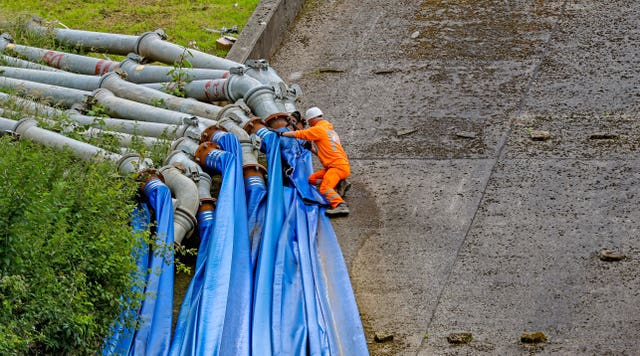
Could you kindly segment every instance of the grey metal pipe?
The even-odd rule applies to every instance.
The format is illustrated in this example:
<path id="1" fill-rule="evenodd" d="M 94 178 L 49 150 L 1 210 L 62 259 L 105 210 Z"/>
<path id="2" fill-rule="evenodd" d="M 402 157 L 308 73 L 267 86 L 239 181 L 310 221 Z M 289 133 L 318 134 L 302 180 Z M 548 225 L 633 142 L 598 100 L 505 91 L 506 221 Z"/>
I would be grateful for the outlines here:
<path id="1" fill-rule="evenodd" d="M 60 71 L 55 72 L 32 69 L 5 67 L 7 66 L 0 66 L 0 76 L 8 77 L 64 87 L 90 91 L 97 89 L 100 83 L 100 77 L 91 75 L 86 75 Z"/>
<path id="2" fill-rule="evenodd" d="M 202 172 L 197 183 L 199 199 L 202 201 L 203 200 L 212 200 L 211 189 L 211 182 L 212 182 L 211 178 L 207 173 L 203 172 Z"/>
<path id="3" fill-rule="evenodd" d="M 268 63 L 265 59 L 260 59 L 258 60 L 250 60 L 246 61 L 246 66 L 244 69 L 244 73 L 249 76 L 255 78 L 263 84 L 268 85 L 276 85 L 279 83 L 284 83 L 284 82 L 272 67 Z"/>
<path id="4" fill-rule="evenodd" d="M 187 59 L 193 68 L 204 68 L 228 70 L 237 67 L 245 67 L 242 64 L 212 55 L 193 49 L 189 49 L 179 45 L 165 41 L 167 37 L 165 33 L 161 30 L 157 30 L 152 32 L 147 32 L 141 35 L 136 46 L 135 53 L 149 59 L 167 64 L 173 65 L 183 59 Z"/>
<path id="5" fill-rule="evenodd" d="M 143 58 L 135 54 L 131 53 L 120 63 L 120 67 L 127 75 L 126 79 L 131 82 L 140 84 L 153 83 L 169 82 L 173 80 L 173 74 L 178 70 L 182 71 L 185 76 L 188 80 L 199 80 L 224 78 L 230 73 L 226 70 L 198 68 L 178 68 L 171 66 L 164 66 L 141 64 Z"/>
<path id="6" fill-rule="evenodd" d="M 144 171 L 152 167 L 153 167 L 153 163 L 150 159 L 146 158 L 142 158 L 138 155 L 134 153 L 130 153 L 122 156 L 117 162 L 117 170 L 120 174 L 124 176 Z"/>
<path id="7" fill-rule="evenodd" d="M 104 88 L 96 89 L 92 94 L 92 98 L 97 102 L 103 105 L 107 114 L 116 117 L 137 120 L 179 125 L 184 123 L 184 120 L 191 120 L 194 116 L 183 113 L 156 107 L 117 97 L 110 91 Z M 216 124 L 214 120 L 198 117 L 197 120 L 208 126 Z"/>
<path id="8" fill-rule="evenodd" d="M 168 94 L 161 91 L 139 85 L 134 84 L 124 80 L 115 72 L 103 74 L 98 86 L 108 89 L 118 97 L 124 98 L 143 103 L 168 109 L 181 112 L 212 119 L 216 117 L 221 108 L 218 106 L 198 101 L 192 98 L 183 98 Z"/>
<path id="9" fill-rule="evenodd" d="M 174 215 L 174 241 L 179 244 L 188 236 L 196 225 L 196 220 L 195 216 L 199 206 L 198 189 L 194 181 L 182 174 L 182 172 L 173 165 L 168 165 L 160 168 L 159 172 L 162 174 L 165 183 L 170 189 L 176 199 Z"/>
<path id="10" fill-rule="evenodd" d="M 16 132 L 22 137 L 28 138 L 32 140 L 48 146 L 60 149 L 67 146 L 78 157 L 87 160 L 89 160 L 97 157 L 117 161 L 123 157 L 119 154 L 113 153 L 86 143 L 75 140 L 54 132 L 49 131 L 38 127 L 36 119 L 30 118 L 25 118 L 17 122 L 12 131 Z"/>
<path id="11" fill-rule="evenodd" d="M 234 134 L 238 139 L 241 145 L 242 155 L 242 161 L 243 167 L 252 166 L 258 166 L 257 158 L 260 151 L 260 147 L 256 147 L 248 134 L 245 130 L 238 126 L 236 122 L 231 118 L 226 116 L 218 120 L 218 125 L 223 128 L 228 132 Z M 244 115 L 244 111 L 240 114 L 241 109 L 237 106 L 230 106 L 225 112 L 227 114 L 234 110 L 236 115 Z"/>
<path id="12" fill-rule="evenodd" d="M 81 114 L 75 107 L 65 111 L 15 96 L 9 95 L 4 93 L 0 93 L 0 103 L 4 103 L 13 102 L 31 114 L 37 116 L 46 116 L 50 117 L 63 116 L 67 116 L 72 121 L 82 125 L 94 125 L 98 124 L 110 131 L 114 131 L 151 137 L 181 137 L 186 134 L 199 137 L 200 133 L 207 127 L 195 121 L 186 123 L 182 125 L 175 125 L 151 122 L 140 121 L 103 117 L 89 116 Z"/>
<path id="13" fill-rule="evenodd" d="M 19 68 L 34 69 L 48 71 L 61 71 L 55 68 L 39 64 L 13 57 L 5 55 L 0 55 L 0 62 L 7 66 Z"/>
<path id="14" fill-rule="evenodd" d="M 134 51 L 139 36 L 86 31 L 82 31 L 69 29 L 54 28 L 55 39 L 59 42 L 66 45 L 78 48 L 83 48 L 93 52 L 105 52 L 114 54 L 125 55 Z M 46 27 L 41 26 L 43 20 L 35 16 L 28 24 L 28 28 L 35 33 L 42 35 L 48 34 L 50 30 Z"/>
<path id="15" fill-rule="evenodd" d="M 173 141 L 171 145 L 171 149 L 181 151 L 188 155 L 189 157 L 193 157 L 200 144 L 200 141 L 187 137 L 182 137 Z"/>
<path id="16" fill-rule="evenodd" d="M 149 137 L 119 132 L 114 132 L 108 131 L 93 127 L 87 129 L 80 133 L 83 137 L 88 138 L 95 138 L 106 135 L 111 135 L 116 138 L 122 147 L 129 148 L 133 146 L 134 142 L 139 142 L 143 143 L 145 147 L 152 147 L 162 142 L 163 141 L 159 139 L 154 137 Z"/>
<path id="17" fill-rule="evenodd" d="M 42 62 L 52 67 L 76 73 L 95 75 L 99 75 L 119 68 L 119 63 L 108 60 L 66 53 L 64 52 L 54 51 L 33 47 L 14 44 L 11 36 L 5 33 L 0 36 L 0 49 L 7 50 L 22 56 L 33 62 Z"/>
<path id="18" fill-rule="evenodd" d="M 86 101 L 90 94 L 90 92 L 86 91 L 40 83 L 18 79 L 4 77 L 0 77 L 0 88 L 12 90 L 20 94 L 43 99 L 64 107 L 68 108 L 77 103 L 81 103 Z"/>

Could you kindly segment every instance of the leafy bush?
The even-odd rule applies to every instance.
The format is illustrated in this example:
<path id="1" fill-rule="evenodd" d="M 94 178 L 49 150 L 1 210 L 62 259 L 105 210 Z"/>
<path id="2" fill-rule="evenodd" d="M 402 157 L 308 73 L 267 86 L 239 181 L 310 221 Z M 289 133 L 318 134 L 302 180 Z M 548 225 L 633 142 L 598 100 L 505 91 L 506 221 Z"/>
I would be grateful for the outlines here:
<path id="1" fill-rule="evenodd" d="M 0 354 L 94 354 L 99 350 L 105 336 L 109 334 L 109 328 L 129 300 L 138 300 L 122 294 L 132 290 L 131 272 L 136 269 L 131 252 L 137 240 L 129 224 L 136 188 L 134 180 L 115 178 L 115 167 L 106 163 L 91 163 L 79 162 L 67 151 L 56 151 L 28 141 L 13 141 L 4 136 L 0 141 L 0 296 Z"/>

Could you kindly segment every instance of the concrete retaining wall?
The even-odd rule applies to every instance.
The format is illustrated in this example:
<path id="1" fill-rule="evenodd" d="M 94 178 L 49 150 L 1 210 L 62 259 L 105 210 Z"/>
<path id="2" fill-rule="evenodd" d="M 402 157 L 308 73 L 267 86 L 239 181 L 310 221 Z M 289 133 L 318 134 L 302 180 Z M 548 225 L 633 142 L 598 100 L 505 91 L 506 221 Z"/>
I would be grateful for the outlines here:
<path id="1" fill-rule="evenodd" d="M 281 43 L 283 36 L 295 18 L 304 3 L 304 0 L 261 0 L 244 28 L 240 34 L 236 42 L 226 56 L 227 59 L 242 63 L 249 59 L 265 59 L 269 60 Z"/>

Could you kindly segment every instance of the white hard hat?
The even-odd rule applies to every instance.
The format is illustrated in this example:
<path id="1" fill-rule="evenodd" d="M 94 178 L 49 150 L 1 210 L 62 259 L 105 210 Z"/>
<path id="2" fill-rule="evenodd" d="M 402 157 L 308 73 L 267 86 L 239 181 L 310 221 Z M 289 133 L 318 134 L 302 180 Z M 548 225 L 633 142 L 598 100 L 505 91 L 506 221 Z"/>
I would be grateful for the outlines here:
<path id="1" fill-rule="evenodd" d="M 305 116 L 307 120 L 311 120 L 319 116 L 323 116 L 323 112 L 317 107 L 310 107 L 306 112 Z"/>

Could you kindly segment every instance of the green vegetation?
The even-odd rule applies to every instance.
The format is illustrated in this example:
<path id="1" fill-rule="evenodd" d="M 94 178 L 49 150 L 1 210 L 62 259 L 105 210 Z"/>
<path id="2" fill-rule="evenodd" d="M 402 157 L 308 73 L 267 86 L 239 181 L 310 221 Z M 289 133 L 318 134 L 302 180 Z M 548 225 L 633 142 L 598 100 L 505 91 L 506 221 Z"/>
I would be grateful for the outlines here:
<path id="1" fill-rule="evenodd" d="M 101 32 L 109 32 L 135 35 L 161 28 L 167 33 L 169 41 L 186 46 L 193 40 L 200 51 L 225 56 L 225 51 L 217 50 L 215 42 L 220 35 L 206 30 L 213 29 L 230 28 L 237 25 L 240 32 L 257 5 L 259 0 L 247 0 L 193 1 L 171 0 L 160 1 L 152 0 L 129 1 L 121 0 L 106 0 L 98 2 L 83 0 L 68 0 L 52 1 L 36 0 L 28 1 L 0 0 L 0 20 L 14 19 L 18 15 L 37 15 L 48 21 L 57 21 L 70 28 Z"/>
<path id="2" fill-rule="evenodd" d="M 113 165 L 78 162 L 69 152 L 55 151 L 27 141 L 14 141 L 6 136 L 0 139 L 1 154 L 0 167 L 0 283 L 0 354 L 27 353 L 65 354 L 89 354 L 98 349 L 111 324 L 118 315 L 132 286 L 131 273 L 135 265 L 131 253 L 135 239 L 129 224 L 137 184 L 127 179 L 115 179 Z"/>
<path id="3" fill-rule="evenodd" d="M 8 136 L 2 136 L 0 143 L 0 354 L 96 354 L 121 310 L 132 307 L 143 296 L 132 293 L 135 262 L 131 253 L 136 242 L 149 236 L 136 236 L 129 225 L 138 186 L 134 180 L 115 176 L 116 168 L 110 163 L 82 162 L 73 157 L 70 152 L 53 150 L 28 141 L 16 141 Z M 226 53 L 215 49 L 215 42 L 219 35 L 205 30 L 237 25 L 241 31 L 259 0 L 227 1 L 213 3 L 202 1 L 145 1 L 131 2 L 108 0 L 97 3 L 84 0 L 66 0 L 51 2 L 37 0 L 26 2 L 0 0 L 0 28 L 14 37 L 17 43 L 44 48 L 74 51 L 59 47 L 52 37 L 35 37 L 23 29 L 23 22 L 35 14 L 49 21 L 57 20 L 72 29 L 129 34 L 138 34 L 162 27 L 169 36 L 169 41 L 193 48 L 194 41 L 199 50 L 221 56 Z M 64 115 L 51 122 L 40 121 L 40 126 L 112 151 L 120 146 L 113 135 L 106 133 L 88 139 L 80 133 L 89 127 L 77 126 L 70 130 L 70 119 Z M 170 148 L 166 143 L 147 149 L 138 141 L 131 150 L 161 163 Z M 181 69 L 190 64 L 181 62 L 174 73 L 176 84 L 184 80 Z M 8 108 L 19 113 L 5 117 L 17 120 L 27 115 L 17 106 Z M 95 105 L 89 108 L 89 114 L 101 116 L 105 109 Z M 191 250 L 183 247 L 174 251 L 180 255 L 189 255 Z M 184 270 L 183 266 L 176 260 L 177 270 Z"/>

